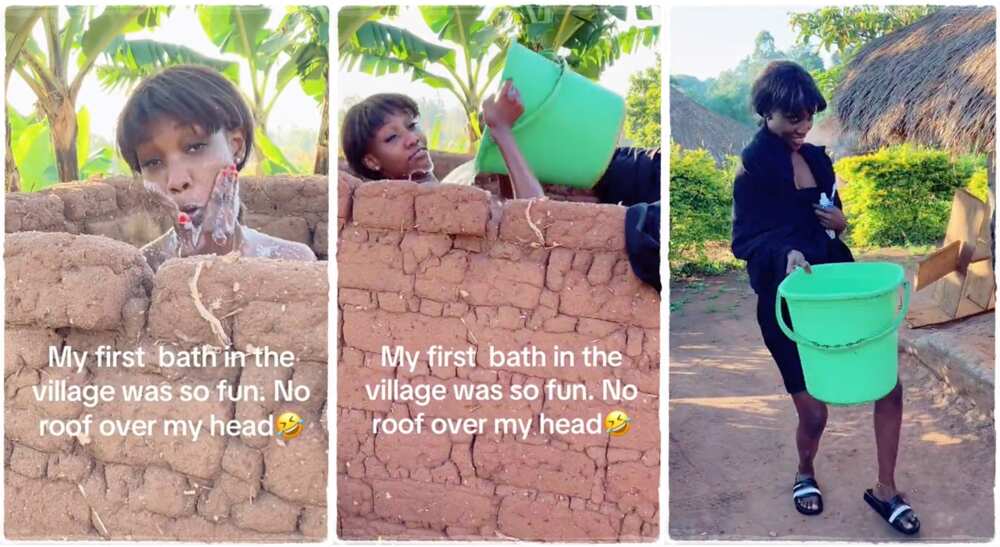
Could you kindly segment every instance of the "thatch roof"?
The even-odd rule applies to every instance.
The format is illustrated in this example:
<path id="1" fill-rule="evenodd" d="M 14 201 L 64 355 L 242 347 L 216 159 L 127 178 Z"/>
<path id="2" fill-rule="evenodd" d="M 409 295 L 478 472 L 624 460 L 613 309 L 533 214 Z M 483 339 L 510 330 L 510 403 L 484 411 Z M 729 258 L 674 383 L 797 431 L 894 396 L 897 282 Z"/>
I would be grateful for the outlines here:
<path id="1" fill-rule="evenodd" d="M 858 133 L 861 147 L 868 149 L 908 141 L 947 149 L 957 152 L 993 152 L 995 144 L 995 25 L 996 13 L 994 7 L 947 7 L 904 28 L 873 41 L 862 49 L 848 66 L 843 82 L 836 92 L 835 108 L 845 130 Z"/>
<path id="2" fill-rule="evenodd" d="M 687 149 L 705 148 L 720 164 L 726 155 L 739 155 L 742 149 L 753 137 L 755 129 L 713 112 L 695 102 L 678 89 L 671 85 L 670 94 L 670 117 L 671 139 Z"/>

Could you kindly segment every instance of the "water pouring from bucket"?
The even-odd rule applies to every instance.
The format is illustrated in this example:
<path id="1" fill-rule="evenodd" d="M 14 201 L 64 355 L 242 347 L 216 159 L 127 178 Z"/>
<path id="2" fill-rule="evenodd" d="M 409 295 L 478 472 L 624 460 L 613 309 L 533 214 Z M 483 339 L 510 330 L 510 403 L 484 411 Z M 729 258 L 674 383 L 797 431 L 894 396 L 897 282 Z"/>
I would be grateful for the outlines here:
<path id="1" fill-rule="evenodd" d="M 798 347 L 807 390 L 814 398 L 830 404 L 841 405 L 861 404 L 881 399 L 896 386 L 898 371 L 898 329 L 909 308 L 910 284 L 904 278 L 904 269 L 896 264 L 880 262 L 862 263 L 832 263 L 812 266 L 811 275 L 799 270 L 786 277 L 778 287 L 776 309 L 779 327 Z M 781 299 L 786 299 L 794 330 L 783 321 Z M 902 305 L 898 307 L 898 292 L 902 288 Z"/>

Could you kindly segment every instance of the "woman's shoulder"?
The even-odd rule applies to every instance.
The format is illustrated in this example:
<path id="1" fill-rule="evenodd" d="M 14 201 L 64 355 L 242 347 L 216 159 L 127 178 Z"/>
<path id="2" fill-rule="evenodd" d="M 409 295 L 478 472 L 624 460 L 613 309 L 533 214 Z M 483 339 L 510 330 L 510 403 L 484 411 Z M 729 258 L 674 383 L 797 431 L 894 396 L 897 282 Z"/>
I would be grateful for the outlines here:
<path id="1" fill-rule="evenodd" d="M 278 238 L 244 226 L 243 233 L 245 246 L 243 250 L 244 256 L 249 256 L 306 261 L 316 261 L 317 257 L 310 247 L 302 243 Z"/>

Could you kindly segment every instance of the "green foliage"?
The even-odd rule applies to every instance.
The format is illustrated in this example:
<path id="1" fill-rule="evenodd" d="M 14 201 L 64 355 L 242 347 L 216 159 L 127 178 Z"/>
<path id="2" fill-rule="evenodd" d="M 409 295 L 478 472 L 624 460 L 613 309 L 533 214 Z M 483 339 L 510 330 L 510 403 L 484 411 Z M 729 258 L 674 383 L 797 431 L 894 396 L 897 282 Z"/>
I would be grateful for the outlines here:
<path id="1" fill-rule="evenodd" d="M 458 99 L 465 112 L 470 145 L 474 145 L 481 135 L 477 114 L 489 88 L 501 72 L 509 44 L 516 41 L 549 57 L 563 57 L 574 70 L 593 79 L 622 55 L 643 47 L 652 47 L 659 38 L 659 25 L 625 28 L 622 23 L 627 19 L 628 8 L 621 6 L 499 6 L 488 11 L 482 6 L 442 6 L 418 7 L 425 25 L 438 36 L 435 42 L 422 39 L 409 30 L 397 27 L 380 19 L 396 16 L 399 12 L 373 7 L 349 7 L 341 11 L 339 18 L 341 63 L 346 70 L 358 70 L 376 76 L 389 73 L 408 73 L 412 79 L 434 88 L 448 90 Z M 635 7 L 637 20 L 648 20 L 652 17 L 650 7 Z"/>
<path id="2" fill-rule="evenodd" d="M 258 167 L 258 171 L 263 175 L 272 175 L 288 173 L 298 173 L 300 169 L 287 159 L 279 148 L 275 145 L 261 128 L 255 126 L 254 144 L 261 152 L 263 157 Z"/>
<path id="3" fill-rule="evenodd" d="M 982 167 L 978 169 L 977 168 L 970 178 L 966 189 L 971 193 L 984 202 L 988 202 L 988 170 L 984 167 Z"/>
<path id="4" fill-rule="evenodd" d="M 509 8 L 519 30 L 517 41 L 523 45 L 552 57 L 560 56 L 560 50 L 565 47 L 569 52 L 564 58 L 573 70 L 592 79 L 597 79 L 603 71 L 623 54 L 627 54 L 641 47 L 651 48 L 658 42 L 660 26 L 655 25 L 624 28 L 623 24 L 627 20 L 628 8 L 624 6 L 577 5 L 573 6 L 544 6 L 532 5 Z M 651 7 L 636 6 L 635 11 L 637 20 L 652 20 Z"/>
<path id="5" fill-rule="evenodd" d="M 845 66 L 862 47 L 870 41 L 908 25 L 940 9 L 936 6 L 880 6 L 863 5 L 827 7 L 808 12 L 791 13 L 789 22 L 792 28 L 798 32 L 797 43 L 801 45 L 809 44 L 815 38 L 820 48 L 835 54 L 834 64 L 827 69 L 808 67 L 827 100 L 832 102 L 834 91 L 842 80 Z"/>
<path id="6" fill-rule="evenodd" d="M 129 89 L 143 79 L 168 66 L 183 64 L 193 64 L 206 66 L 215 69 L 237 84 L 239 83 L 239 63 L 213 58 L 202 55 L 186 46 L 159 42 L 147 39 L 128 40 L 121 36 L 114 38 L 104 53 L 108 63 L 96 66 L 96 73 L 103 89 L 110 90 L 122 88 Z"/>
<path id="7" fill-rule="evenodd" d="M 947 152 L 902 145 L 883 149 L 871 154 L 844 158 L 836 163 L 836 172 L 846 183 L 839 191 L 850 220 L 849 236 L 852 244 L 864 247 L 931 244 L 941 239 L 946 227 L 954 190 L 967 185 L 982 161 L 968 158 L 953 159 Z"/>
<path id="8" fill-rule="evenodd" d="M 37 97 L 37 106 L 47 119 L 47 130 L 57 162 L 58 179 L 65 181 L 79 179 L 85 175 L 80 168 L 80 154 L 73 151 L 77 148 L 76 100 L 84 79 L 91 73 L 97 60 L 117 38 L 124 34 L 158 26 L 161 18 L 171 12 L 172 7 L 108 6 L 103 8 L 75 6 L 50 6 L 30 7 L 21 6 L 8 8 L 5 19 L 7 52 L 6 73 L 8 77 L 15 71 Z M 37 24 L 41 22 L 45 45 L 44 51 L 35 40 L 33 34 Z M 42 150 L 41 144 L 31 148 L 25 144 L 21 152 Z M 76 71 L 73 75 L 69 71 L 75 56 Z M 33 174 L 38 182 L 42 181 L 42 171 Z"/>
<path id="9" fill-rule="evenodd" d="M 630 77 L 630 86 L 626 101 L 625 135 L 632 141 L 634 146 L 651 148 L 660 146 L 661 130 L 661 64 L 658 56 L 656 66 L 645 70 Z"/>
<path id="10" fill-rule="evenodd" d="M 861 5 L 853 6 L 824 7 L 813 11 L 790 14 L 790 24 L 798 33 L 798 43 L 807 43 L 813 38 L 818 39 L 820 47 L 827 51 L 838 51 L 841 56 L 848 57 L 855 53 L 868 42 L 912 23 L 940 9 L 938 6 L 882 6 Z"/>
<path id="11" fill-rule="evenodd" d="M 729 242 L 731 233 L 732 183 L 738 163 L 737 158 L 730 158 L 726 166 L 720 169 L 711 154 L 705 150 L 684 150 L 677 143 L 672 143 L 670 166 L 670 238 L 669 257 L 671 270 L 675 275 L 708 274 L 719 273 L 731 267 L 726 264 L 731 261 L 713 259 L 707 251 L 712 243 Z"/>
<path id="12" fill-rule="evenodd" d="M 41 190 L 59 182 L 58 171 L 48 123 L 35 114 L 23 116 L 10 106 L 6 112 L 11 121 L 11 150 L 21 178 L 21 191 L 31 192 Z M 86 179 L 114 172 L 114 152 L 111 147 L 103 146 L 90 155 L 89 114 L 86 108 L 81 108 L 77 115 L 77 124 L 80 130 L 77 141 L 77 156 L 80 167 L 80 179 Z"/>
<path id="13" fill-rule="evenodd" d="M 696 102 L 716 113 L 738 121 L 746 125 L 754 125 L 756 120 L 750 106 L 750 95 L 752 83 L 770 62 L 785 59 L 793 61 L 812 71 L 819 71 L 823 69 L 823 61 L 813 45 L 801 44 L 786 51 L 776 50 L 773 37 L 768 31 L 761 31 L 756 37 L 754 51 L 738 63 L 736 67 L 721 72 L 718 77 L 702 81 L 687 75 L 671 76 L 671 84 L 677 87 Z"/>

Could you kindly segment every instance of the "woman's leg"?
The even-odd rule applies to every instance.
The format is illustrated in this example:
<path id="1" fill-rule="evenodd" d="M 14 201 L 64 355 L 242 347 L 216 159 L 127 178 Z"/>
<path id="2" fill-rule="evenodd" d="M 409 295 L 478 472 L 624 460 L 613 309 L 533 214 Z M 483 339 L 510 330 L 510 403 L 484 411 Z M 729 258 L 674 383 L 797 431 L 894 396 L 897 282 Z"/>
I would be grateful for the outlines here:
<path id="1" fill-rule="evenodd" d="M 816 399 L 804 391 L 791 395 L 798 414 L 798 424 L 796 436 L 796 440 L 799 456 L 799 464 L 798 471 L 801 476 L 814 476 L 814 460 L 818 450 L 821 437 L 827 421 L 828 411 L 826 404 Z"/>
<path id="2" fill-rule="evenodd" d="M 897 382 L 896 386 L 889 394 L 874 403 L 874 415 L 873 419 L 877 453 L 878 475 L 877 484 L 874 490 L 876 497 L 885 501 L 896 495 L 896 489 L 894 475 L 897 457 L 902 417 L 903 403 L 901 383 Z"/>
<path id="3" fill-rule="evenodd" d="M 891 392 L 881 399 L 875 402 L 873 418 L 877 453 L 878 475 L 876 484 L 872 491 L 875 497 L 884 502 L 889 502 L 898 492 L 895 483 L 895 469 L 898 451 L 901 426 L 903 405 L 902 388 L 901 382 L 897 381 L 897 385 Z M 908 531 L 912 531 L 920 524 L 914 512 L 910 511 L 900 516 L 897 524 Z"/>

